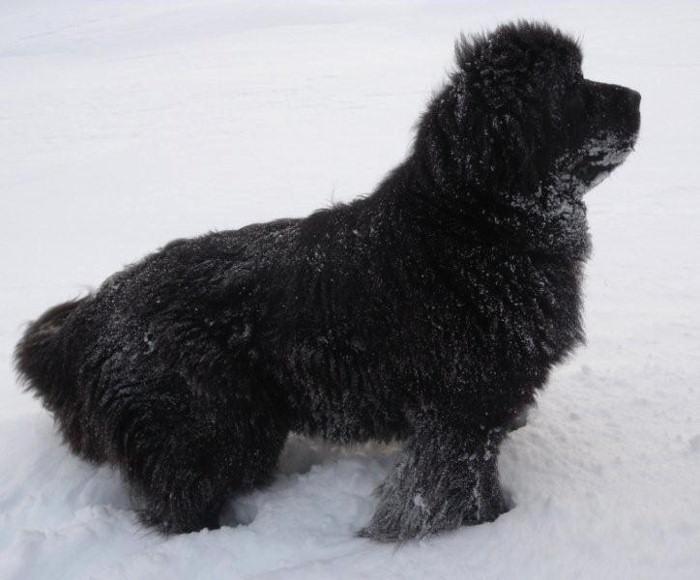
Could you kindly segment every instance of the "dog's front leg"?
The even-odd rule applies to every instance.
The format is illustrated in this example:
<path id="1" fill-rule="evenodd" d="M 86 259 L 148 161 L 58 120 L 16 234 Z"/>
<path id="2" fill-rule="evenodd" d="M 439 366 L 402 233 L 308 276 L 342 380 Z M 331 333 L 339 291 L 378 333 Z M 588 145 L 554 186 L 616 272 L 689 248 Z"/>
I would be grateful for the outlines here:
<path id="1" fill-rule="evenodd" d="M 438 422 L 429 422 L 420 427 L 408 442 L 398 462 L 386 480 L 378 489 L 379 505 L 370 523 L 358 535 L 384 542 L 403 541 L 457 528 L 461 525 L 492 521 L 507 509 L 498 479 L 497 468 L 498 447 L 504 436 L 502 428 L 479 432 L 466 432 L 462 429 L 443 425 Z"/>

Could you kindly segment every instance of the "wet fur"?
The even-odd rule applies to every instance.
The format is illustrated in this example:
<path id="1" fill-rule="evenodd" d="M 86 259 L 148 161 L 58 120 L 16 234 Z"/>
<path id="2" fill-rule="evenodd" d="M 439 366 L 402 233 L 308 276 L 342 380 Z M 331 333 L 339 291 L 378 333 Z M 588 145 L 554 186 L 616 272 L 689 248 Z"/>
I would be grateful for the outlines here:
<path id="1" fill-rule="evenodd" d="M 51 309 L 29 327 L 16 352 L 17 369 L 55 417 L 71 450 L 88 460 L 116 465 L 139 502 L 142 522 L 169 534 L 216 527 L 222 505 L 229 495 L 263 484 L 272 474 L 289 431 L 345 442 L 406 439 L 403 455 L 378 492 L 377 512 L 360 534 L 382 541 L 399 541 L 494 519 L 506 509 L 496 467 L 499 444 L 545 383 L 549 370 L 583 341 L 580 286 L 589 244 L 582 194 L 619 164 L 633 145 L 639 125 L 638 95 L 629 89 L 585 81 L 580 75 L 580 49 L 568 37 L 543 24 L 518 23 L 502 26 L 490 35 L 458 42 L 456 71 L 431 101 L 418 126 L 412 151 L 370 196 L 315 213 L 304 219 L 287 219 L 175 242 L 108 279 L 95 294 Z"/>

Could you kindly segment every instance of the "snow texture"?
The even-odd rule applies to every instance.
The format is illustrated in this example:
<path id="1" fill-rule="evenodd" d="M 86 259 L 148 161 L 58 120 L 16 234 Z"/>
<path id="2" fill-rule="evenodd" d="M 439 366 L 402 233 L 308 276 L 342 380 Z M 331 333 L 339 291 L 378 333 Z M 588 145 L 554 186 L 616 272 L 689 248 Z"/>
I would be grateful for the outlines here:
<path id="1" fill-rule="evenodd" d="M 2 396 L 0 431 L 0 578 L 338 578 L 564 578 L 696 578 L 700 573 L 700 408 L 698 224 L 700 204 L 694 145 L 699 126 L 694 95 L 700 64 L 695 30 L 700 8 L 696 3 L 441 3 L 60 2 L 3 0 L 0 23 L 2 155 L 0 213 Z M 397 456 L 396 448 L 367 446 L 343 449 L 292 438 L 272 486 L 230 503 L 228 521 L 252 521 L 249 525 L 164 539 L 139 527 L 117 474 L 82 463 L 59 444 L 49 416 L 18 391 L 8 360 L 25 322 L 50 305 L 85 292 L 76 280 L 95 285 L 125 263 L 174 238 L 292 215 L 304 215 L 325 202 L 348 200 L 372 188 L 379 176 L 403 157 L 412 122 L 450 65 L 450 44 L 461 29 L 471 33 L 517 17 L 542 17 L 582 38 L 587 77 L 634 87 L 642 93 L 643 133 L 632 158 L 586 199 L 595 255 L 587 266 L 586 309 L 587 346 L 556 371 L 524 428 L 508 436 L 499 459 L 501 480 L 516 507 L 496 521 L 393 549 L 354 537 L 377 505 L 371 490 L 385 477 Z"/>

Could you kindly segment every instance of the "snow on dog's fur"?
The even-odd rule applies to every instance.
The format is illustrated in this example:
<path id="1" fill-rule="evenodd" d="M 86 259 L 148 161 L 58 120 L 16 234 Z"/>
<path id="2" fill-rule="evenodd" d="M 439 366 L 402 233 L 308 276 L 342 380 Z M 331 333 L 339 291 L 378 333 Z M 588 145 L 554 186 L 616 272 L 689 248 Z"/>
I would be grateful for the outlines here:
<path id="1" fill-rule="evenodd" d="M 546 381 L 550 369 L 582 341 L 580 282 L 589 247 L 583 194 L 619 165 L 633 146 L 639 126 L 639 93 L 622 87 L 591 82 L 581 77 L 581 51 L 571 39 L 546 25 L 523 23 L 499 26 L 491 35 L 458 41 L 456 69 L 422 116 L 411 153 L 369 196 L 298 219 L 286 219 L 175 242 L 109 278 L 94 295 L 53 308 L 31 325 L 17 349 L 17 368 L 55 416 L 67 443 L 85 459 L 117 465 L 140 503 L 142 521 L 170 534 L 215 526 L 227 495 L 263 484 L 272 474 L 289 431 L 344 441 L 406 439 L 403 455 L 379 490 L 377 512 L 360 534 L 382 541 L 399 541 L 494 519 L 506 509 L 496 469 L 499 444 Z"/>

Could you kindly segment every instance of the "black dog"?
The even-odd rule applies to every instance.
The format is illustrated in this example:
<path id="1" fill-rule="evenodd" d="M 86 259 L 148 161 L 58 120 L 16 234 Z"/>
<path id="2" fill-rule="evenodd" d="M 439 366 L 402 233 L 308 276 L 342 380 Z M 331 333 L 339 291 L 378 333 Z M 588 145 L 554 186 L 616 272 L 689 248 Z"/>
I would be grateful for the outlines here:
<path id="1" fill-rule="evenodd" d="M 504 25 L 489 35 L 457 43 L 457 68 L 422 116 L 411 153 L 370 196 L 299 219 L 286 219 L 175 242 L 107 280 L 94 295 L 53 308 L 31 325 L 16 351 L 18 369 L 51 410 L 72 450 L 88 460 L 115 464 L 143 504 L 142 521 L 169 533 L 217 527 L 219 513 L 228 495 L 262 484 L 270 477 L 289 431 L 341 441 L 407 439 L 402 457 L 380 489 L 378 510 L 362 534 L 381 541 L 398 541 L 494 519 L 506 509 L 496 470 L 499 443 L 547 379 L 548 371 L 582 341 L 580 282 L 590 247 L 582 195 L 620 164 L 633 146 L 640 125 L 638 92 L 586 80 L 581 76 L 581 51 L 571 39 L 546 25 L 523 23 Z"/>

